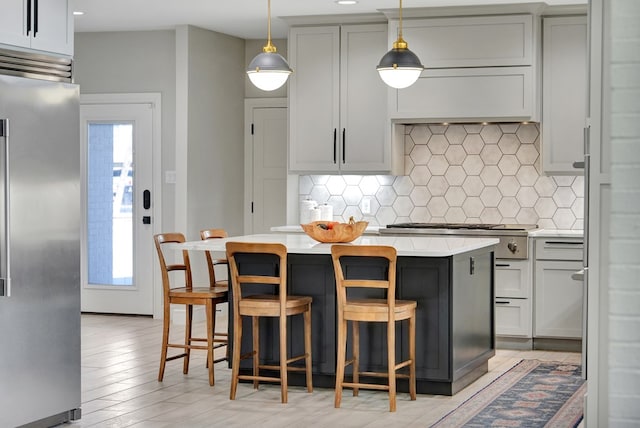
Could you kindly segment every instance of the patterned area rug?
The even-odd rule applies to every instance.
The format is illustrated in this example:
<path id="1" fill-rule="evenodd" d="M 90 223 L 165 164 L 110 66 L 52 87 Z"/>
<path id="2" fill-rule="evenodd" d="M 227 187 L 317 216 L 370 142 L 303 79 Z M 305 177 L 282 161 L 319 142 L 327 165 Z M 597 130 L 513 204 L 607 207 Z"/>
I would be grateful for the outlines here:
<path id="1" fill-rule="evenodd" d="M 576 427 L 583 418 L 583 398 L 586 391 L 586 384 L 581 377 L 581 366 L 554 362 L 544 362 L 536 360 L 523 360 L 432 426 L 440 428 L 461 427 L 550 427 L 559 428 Z"/>

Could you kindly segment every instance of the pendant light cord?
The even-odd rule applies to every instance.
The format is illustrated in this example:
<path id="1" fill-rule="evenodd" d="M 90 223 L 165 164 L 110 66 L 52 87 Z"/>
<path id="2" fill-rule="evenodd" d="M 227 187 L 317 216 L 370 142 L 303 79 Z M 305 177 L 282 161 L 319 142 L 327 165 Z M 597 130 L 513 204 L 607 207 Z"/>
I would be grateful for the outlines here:
<path id="1" fill-rule="evenodd" d="M 272 44 L 271 39 L 271 0 L 268 0 L 268 34 L 267 43 L 268 44 L 263 47 L 263 52 L 268 53 L 274 53 L 277 51 L 275 46 Z"/>
<path id="2" fill-rule="evenodd" d="M 402 0 L 399 0 L 399 39 L 401 39 L 403 38 L 402 27 Z"/>
<path id="3" fill-rule="evenodd" d="M 399 26 L 398 39 L 394 42 L 393 47 L 395 49 L 400 50 L 404 50 L 408 49 L 408 45 L 404 39 L 403 40 L 402 27 L 402 0 L 399 0 Z"/>
<path id="4" fill-rule="evenodd" d="M 271 41 L 271 0 L 268 0 L 268 42 L 270 45 Z"/>

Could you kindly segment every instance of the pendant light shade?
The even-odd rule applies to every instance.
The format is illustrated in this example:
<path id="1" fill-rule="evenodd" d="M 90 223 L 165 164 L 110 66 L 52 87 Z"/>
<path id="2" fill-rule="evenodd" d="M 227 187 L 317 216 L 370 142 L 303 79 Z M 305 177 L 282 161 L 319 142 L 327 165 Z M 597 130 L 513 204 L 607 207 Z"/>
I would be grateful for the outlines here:
<path id="1" fill-rule="evenodd" d="M 277 53 L 276 47 L 271 42 L 271 23 L 270 0 L 268 0 L 268 38 L 267 43 L 263 48 L 263 52 L 255 56 L 248 66 L 246 72 L 253 84 L 258 88 L 265 91 L 272 91 L 284 85 L 292 71 L 287 62 L 281 55 Z"/>
<path id="2" fill-rule="evenodd" d="M 413 52 L 408 49 L 408 45 L 402 36 L 402 0 L 400 0 L 399 17 L 399 37 L 394 43 L 392 49 L 383 56 L 377 68 L 377 70 L 382 80 L 389 86 L 398 89 L 406 88 L 416 82 L 424 68 L 419 59 Z"/>

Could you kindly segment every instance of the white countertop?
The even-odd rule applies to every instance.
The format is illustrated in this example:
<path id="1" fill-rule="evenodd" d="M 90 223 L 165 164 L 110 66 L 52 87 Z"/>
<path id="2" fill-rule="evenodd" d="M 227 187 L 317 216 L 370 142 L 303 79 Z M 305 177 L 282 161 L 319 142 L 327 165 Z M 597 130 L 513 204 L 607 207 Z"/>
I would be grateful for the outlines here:
<path id="1" fill-rule="evenodd" d="M 566 237 L 577 238 L 583 238 L 584 234 L 583 230 L 554 229 L 539 229 L 534 231 L 529 232 L 529 236 L 534 238 L 541 237 L 549 237 L 562 238 Z"/>
<path id="2" fill-rule="evenodd" d="M 385 236 L 367 235 L 356 239 L 351 244 L 370 245 L 386 245 L 395 247 L 399 256 L 438 257 L 446 257 L 492 246 L 498 244 L 499 240 L 495 238 L 424 236 Z M 286 245 L 289 253 L 304 254 L 330 254 L 330 249 L 333 244 L 319 243 L 305 234 L 295 233 L 273 233 L 230 237 L 226 238 L 201 241 L 190 241 L 183 244 L 169 244 L 174 248 L 201 251 L 225 252 L 225 245 L 228 241 L 279 243 Z"/>
<path id="3" fill-rule="evenodd" d="M 529 237 L 555 237 L 559 238 L 566 237 L 574 237 L 578 238 L 583 237 L 583 230 L 565 229 L 537 229 L 529 232 Z M 270 229 L 272 232 L 283 233 L 304 233 L 300 225 L 285 225 L 283 226 L 275 226 Z M 376 226 L 368 225 L 364 233 L 366 235 L 377 235 L 380 229 L 385 227 L 374 225 Z"/>

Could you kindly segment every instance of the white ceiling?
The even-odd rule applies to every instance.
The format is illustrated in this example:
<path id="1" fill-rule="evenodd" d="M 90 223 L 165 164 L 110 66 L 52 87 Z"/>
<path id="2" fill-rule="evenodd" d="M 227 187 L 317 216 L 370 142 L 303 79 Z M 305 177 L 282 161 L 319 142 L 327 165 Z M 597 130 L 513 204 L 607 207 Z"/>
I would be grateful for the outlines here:
<path id="1" fill-rule="evenodd" d="M 159 29 L 173 29 L 176 25 L 188 24 L 246 39 L 265 39 L 267 31 L 267 0 L 72 0 L 75 11 L 83 11 L 84 15 L 75 17 L 75 32 L 154 30 Z M 375 13 L 381 10 L 398 8 L 398 0 L 359 0 L 358 4 L 350 6 L 337 5 L 334 0 L 271 0 L 272 38 L 287 38 L 287 26 L 283 20 L 277 17 L 318 15 L 357 14 Z M 403 0 L 403 9 L 424 7 L 461 6 L 485 4 L 500 5 L 532 2 L 528 0 Z M 588 0 L 545 0 L 548 6 L 586 4 Z"/>

